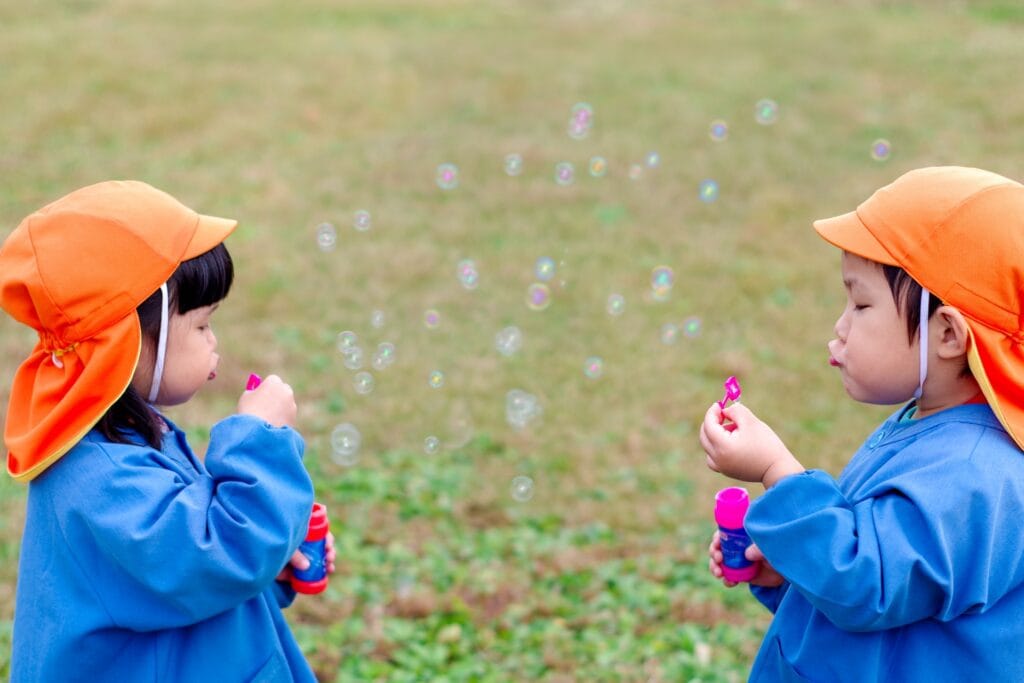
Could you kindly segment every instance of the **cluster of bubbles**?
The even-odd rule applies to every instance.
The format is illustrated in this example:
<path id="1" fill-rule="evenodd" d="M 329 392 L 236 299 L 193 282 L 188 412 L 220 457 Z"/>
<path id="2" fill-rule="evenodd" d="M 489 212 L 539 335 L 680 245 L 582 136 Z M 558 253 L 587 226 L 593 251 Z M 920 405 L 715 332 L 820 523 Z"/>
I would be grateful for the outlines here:
<path id="1" fill-rule="evenodd" d="M 507 424 L 518 430 L 523 430 L 539 419 L 544 411 L 537 397 L 521 389 L 513 389 L 506 393 L 506 403 L 505 410 Z"/>
<path id="2" fill-rule="evenodd" d="M 363 395 L 371 393 L 375 387 L 375 381 L 373 376 L 370 372 L 363 370 L 365 359 L 365 352 L 359 344 L 357 334 L 349 329 L 337 335 L 336 345 L 343 358 L 343 364 L 350 370 L 357 371 L 353 378 L 353 385 L 356 393 Z M 374 370 L 381 371 L 391 366 L 395 360 L 396 349 L 393 343 L 384 341 L 378 344 L 370 362 Z M 383 326 L 383 312 L 375 310 L 371 318 L 371 323 L 376 327 Z"/>
<path id="3" fill-rule="evenodd" d="M 317 245 L 320 250 L 326 252 L 332 251 L 336 247 L 338 236 L 337 229 L 333 223 L 329 222 L 323 222 L 316 226 L 315 232 Z M 353 222 L 353 226 L 357 231 L 364 232 L 368 231 L 372 225 L 372 217 L 369 211 L 361 209 L 354 212 Z"/>
<path id="4" fill-rule="evenodd" d="M 659 335 L 661 342 L 666 345 L 674 345 L 679 339 L 681 335 L 691 339 L 700 336 L 702 326 L 701 319 L 696 316 L 689 316 L 680 323 L 670 322 L 665 323 L 660 327 Z"/>

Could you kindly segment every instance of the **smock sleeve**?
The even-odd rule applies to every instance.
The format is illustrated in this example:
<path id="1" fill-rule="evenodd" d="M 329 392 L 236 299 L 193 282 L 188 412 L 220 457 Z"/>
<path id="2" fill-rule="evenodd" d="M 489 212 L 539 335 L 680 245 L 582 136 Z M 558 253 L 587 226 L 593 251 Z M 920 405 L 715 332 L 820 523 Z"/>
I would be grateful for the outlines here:
<path id="1" fill-rule="evenodd" d="M 751 585 L 750 588 L 752 595 L 773 614 L 777 611 L 779 605 L 789 586 L 785 581 L 782 585 L 775 587 L 757 586 Z"/>
<path id="2" fill-rule="evenodd" d="M 67 544 L 92 590 L 117 626 L 141 631 L 176 627 L 201 621 L 237 605 L 271 588 L 305 534 L 313 499 L 312 483 L 302 464 L 303 440 L 292 428 L 273 428 L 254 416 L 234 415 L 213 426 L 204 469 L 178 467 L 166 453 L 142 446 L 104 442 L 90 445 L 96 451 L 75 459 L 76 471 L 61 474 L 73 478 L 78 494 L 54 498 Z M 279 603 L 288 596 L 275 594 Z"/>
<path id="3" fill-rule="evenodd" d="M 935 458 L 933 462 L 894 478 L 859 500 L 849 500 L 829 474 L 814 470 L 782 479 L 752 505 L 745 522 L 748 533 L 771 563 L 808 601 L 838 627 L 852 632 L 887 629 L 926 619 L 948 620 L 983 609 L 1021 581 L 1021 546 L 1003 537 L 1008 529 L 1017 529 L 1022 512 L 1020 485 L 1005 475 L 965 459 L 952 461 Z"/>

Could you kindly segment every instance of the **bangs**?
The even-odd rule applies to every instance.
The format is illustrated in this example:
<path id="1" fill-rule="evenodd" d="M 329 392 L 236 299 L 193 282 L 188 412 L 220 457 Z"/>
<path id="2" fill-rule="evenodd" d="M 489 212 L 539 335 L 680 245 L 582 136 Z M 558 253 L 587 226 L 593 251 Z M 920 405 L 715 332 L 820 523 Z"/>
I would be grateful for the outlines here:
<path id="1" fill-rule="evenodd" d="M 221 243 L 205 253 L 181 263 L 171 278 L 171 288 L 177 301 L 177 312 L 181 314 L 205 306 L 210 306 L 226 298 L 233 281 L 233 262 L 225 246 Z"/>

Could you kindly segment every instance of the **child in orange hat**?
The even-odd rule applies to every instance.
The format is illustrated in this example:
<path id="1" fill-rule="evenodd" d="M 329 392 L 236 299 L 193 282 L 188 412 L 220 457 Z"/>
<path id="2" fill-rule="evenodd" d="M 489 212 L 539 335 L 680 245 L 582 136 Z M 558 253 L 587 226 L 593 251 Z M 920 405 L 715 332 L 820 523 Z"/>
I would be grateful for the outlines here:
<path id="1" fill-rule="evenodd" d="M 767 491 L 749 509 L 744 526 L 754 543 L 746 555 L 762 563 L 751 590 L 775 615 L 750 674 L 750 681 L 911 681 L 1024 680 L 1024 659 L 1018 655 L 1024 635 L 1024 552 L 1020 532 L 1024 503 L 1024 185 L 990 172 L 970 168 L 942 167 L 913 170 L 877 192 L 853 212 L 814 223 L 821 237 L 842 249 L 842 275 L 848 299 L 828 346 L 831 364 L 839 370 L 847 393 L 858 402 L 903 405 L 868 438 L 837 479 L 819 470 L 805 470 L 777 435 L 744 405 L 710 406 L 699 434 L 711 469 L 744 481 L 760 481 Z M 716 533 L 710 548 L 710 571 L 722 578 L 721 544 Z"/>
<path id="2" fill-rule="evenodd" d="M 28 216 L 0 247 L 0 307 L 39 332 L 39 342 L 15 374 L 4 432 L 9 474 L 28 485 L 27 513 L 20 554 L 11 665 L 11 681 L 87 680 L 92 681 L 315 680 L 280 611 L 296 597 L 285 580 L 291 565 L 304 569 L 309 562 L 296 550 L 304 537 L 313 500 L 312 484 L 302 464 L 303 440 L 292 427 L 297 412 L 291 388 L 274 375 L 239 399 L 238 412 L 213 426 L 205 461 L 195 457 L 182 432 L 155 408 L 186 402 L 215 374 L 219 358 L 210 318 L 231 287 L 234 266 L 222 242 L 235 227 L 235 221 L 200 215 L 167 194 L 138 181 L 100 183 L 77 190 Z M 328 569 L 333 571 L 333 542 L 328 538 Z"/>

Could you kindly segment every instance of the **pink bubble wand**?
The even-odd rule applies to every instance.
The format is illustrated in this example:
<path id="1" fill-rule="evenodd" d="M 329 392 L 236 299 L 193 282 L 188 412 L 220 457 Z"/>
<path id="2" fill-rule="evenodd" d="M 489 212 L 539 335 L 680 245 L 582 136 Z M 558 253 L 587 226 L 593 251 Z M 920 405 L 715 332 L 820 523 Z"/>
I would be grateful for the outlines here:
<path id="1" fill-rule="evenodd" d="M 725 395 L 721 400 L 717 401 L 720 408 L 724 409 L 729 401 L 738 401 L 742 392 L 738 379 L 734 376 L 730 376 L 724 383 Z M 734 431 L 738 426 L 734 423 L 730 422 L 729 424 L 722 424 L 727 431 Z"/>

